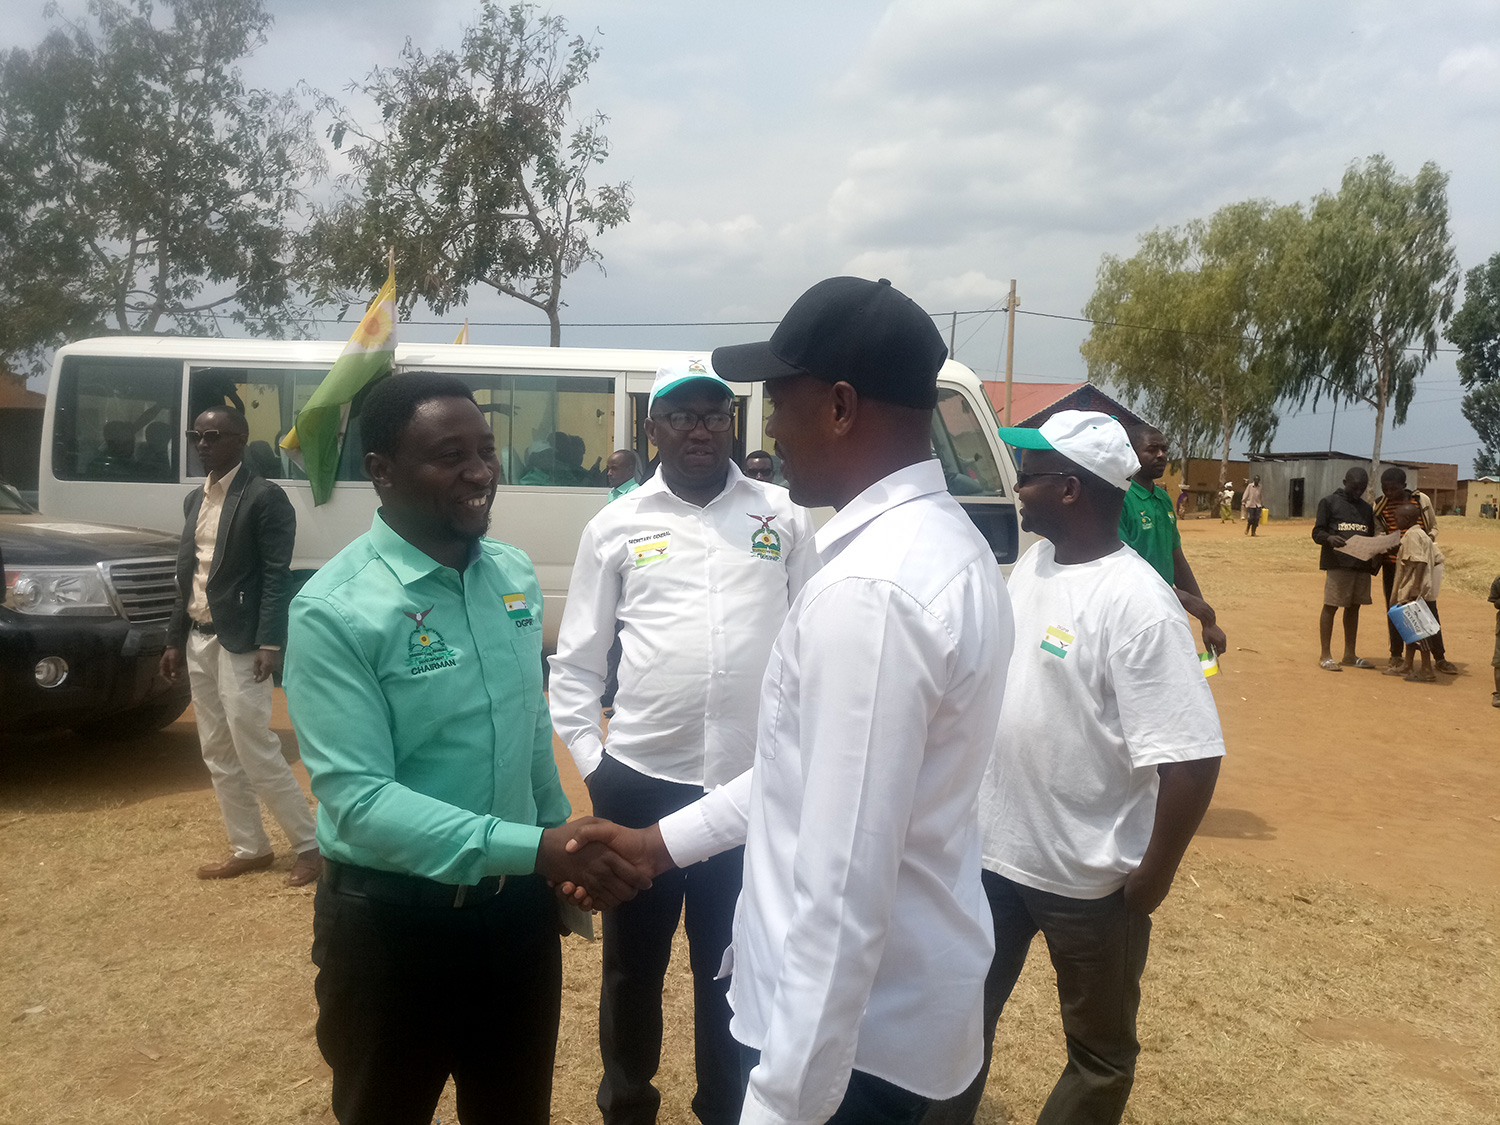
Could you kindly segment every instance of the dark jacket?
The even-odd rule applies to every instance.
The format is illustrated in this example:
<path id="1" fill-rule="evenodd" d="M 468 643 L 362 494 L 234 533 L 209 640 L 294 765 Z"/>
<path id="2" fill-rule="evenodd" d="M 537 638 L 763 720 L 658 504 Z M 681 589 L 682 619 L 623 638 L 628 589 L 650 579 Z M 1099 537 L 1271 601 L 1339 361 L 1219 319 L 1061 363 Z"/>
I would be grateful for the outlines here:
<path id="1" fill-rule="evenodd" d="M 1334 534 L 1347 537 L 1376 534 L 1376 524 L 1372 506 L 1361 498 L 1352 500 L 1341 488 L 1319 501 L 1312 538 L 1322 546 L 1319 566 L 1321 570 L 1350 569 L 1371 573 L 1378 572 L 1380 565 L 1379 558 L 1366 562 L 1338 551 L 1327 542 L 1328 536 Z"/>
<path id="2" fill-rule="evenodd" d="M 285 647 L 289 606 L 292 595 L 290 565 L 295 535 L 295 512 L 281 487 L 256 475 L 243 463 L 227 491 L 219 524 L 213 562 L 207 582 L 207 596 L 212 620 L 221 644 L 230 652 L 246 654 L 262 646 Z M 184 648 L 191 624 L 187 611 L 197 562 L 195 532 L 204 494 L 202 487 L 194 489 L 184 500 L 185 525 L 179 548 L 176 572 L 178 598 L 168 630 L 168 645 Z"/>

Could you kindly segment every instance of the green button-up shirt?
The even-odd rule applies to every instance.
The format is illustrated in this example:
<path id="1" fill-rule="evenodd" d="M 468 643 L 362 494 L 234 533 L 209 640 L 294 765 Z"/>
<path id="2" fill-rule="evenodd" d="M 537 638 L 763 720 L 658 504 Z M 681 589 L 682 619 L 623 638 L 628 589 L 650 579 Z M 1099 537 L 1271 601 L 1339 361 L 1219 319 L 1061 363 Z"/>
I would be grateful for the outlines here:
<path id="1" fill-rule="evenodd" d="M 631 477 L 621 484 L 610 489 L 608 496 L 607 502 L 612 502 L 633 491 L 640 486 L 640 482 Z"/>
<path id="2" fill-rule="evenodd" d="M 529 558 L 513 546 L 483 538 L 463 575 L 438 563 L 392 531 L 377 512 L 370 532 L 351 543 L 313 577 L 292 602 L 285 680 L 288 705 L 318 802 L 318 844 L 324 855 L 346 863 L 422 876 L 450 884 L 472 884 L 487 875 L 532 873 L 543 827 L 561 825 L 571 813 L 553 759 L 551 723 L 542 687 L 541 593 Z"/>
<path id="3" fill-rule="evenodd" d="M 1181 545 L 1174 506 L 1166 491 L 1155 485 L 1148 489 L 1132 478 L 1122 509 L 1119 528 L 1120 539 L 1130 546 L 1156 570 L 1169 585 L 1174 585 L 1175 574 L 1174 553 Z"/>

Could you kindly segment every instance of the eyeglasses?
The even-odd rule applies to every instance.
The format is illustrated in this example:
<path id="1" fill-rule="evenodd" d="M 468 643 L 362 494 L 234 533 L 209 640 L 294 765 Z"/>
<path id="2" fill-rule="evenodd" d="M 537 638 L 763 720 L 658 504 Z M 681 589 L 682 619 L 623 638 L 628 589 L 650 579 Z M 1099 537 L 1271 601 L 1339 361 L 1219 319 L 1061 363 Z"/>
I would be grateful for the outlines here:
<path id="1" fill-rule="evenodd" d="M 687 411 L 673 411 L 664 415 L 658 415 L 658 419 L 664 418 L 673 431 L 684 432 L 691 432 L 701 423 L 711 433 L 727 432 L 733 424 L 733 414 L 729 412 L 712 412 L 705 414 L 699 414 Z"/>
<path id="2" fill-rule="evenodd" d="M 1043 477 L 1075 477 L 1076 473 L 1056 472 L 1021 472 L 1016 475 L 1015 485 L 1017 489 L 1024 487 L 1036 479 Z"/>
<path id="3" fill-rule="evenodd" d="M 184 433 L 189 442 L 197 445 L 200 441 L 205 444 L 212 445 L 216 443 L 223 437 L 244 436 L 232 431 L 224 431 L 209 429 L 201 431 L 189 429 Z"/>

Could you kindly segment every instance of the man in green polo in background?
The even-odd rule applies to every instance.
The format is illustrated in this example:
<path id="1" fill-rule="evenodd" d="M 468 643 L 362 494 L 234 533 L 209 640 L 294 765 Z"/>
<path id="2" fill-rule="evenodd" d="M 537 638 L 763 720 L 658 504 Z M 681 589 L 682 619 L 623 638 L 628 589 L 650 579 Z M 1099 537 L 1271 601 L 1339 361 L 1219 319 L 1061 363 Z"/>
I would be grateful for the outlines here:
<path id="1" fill-rule="evenodd" d="M 1161 431 L 1147 424 L 1137 424 L 1127 429 L 1141 468 L 1133 478 L 1126 494 L 1120 520 L 1119 537 L 1146 560 L 1173 589 L 1185 610 L 1200 622 L 1204 645 L 1214 654 L 1223 654 L 1227 645 L 1226 635 L 1217 623 L 1215 611 L 1204 599 L 1192 570 L 1184 555 L 1172 500 L 1155 482 L 1165 473 L 1168 461 L 1168 443 Z"/>
<path id="2" fill-rule="evenodd" d="M 313 961 L 317 966 L 317 1041 L 333 1073 L 332 1108 L 341 1125 L 427 1125 L 450 1074 L 463 1122 L 547 1123 L 560 1007 L 561 960 L 558 905 L 547 882 L 576 881 L 566 844 L 583 820 L 564 826 L 571 810 L 558 780 L 542 676 L 542 598 L 531 562 L 518 548 L 484 537 L 501 472 L 494 437 L 466 385 L 450 375 L 416 373 L 390 376 L 371 390 L 360 414 L 366 468 L 382 504 L 368 533 L 351 543 L 313 577 L 293 601 L 286 668 L 287 701 L 319 805 L 317 837 L 325 862 L 314 903 Z M 625 899 L 650 882 L 600 845 L 577 875 L 605 891 L 600 907 Z"/>

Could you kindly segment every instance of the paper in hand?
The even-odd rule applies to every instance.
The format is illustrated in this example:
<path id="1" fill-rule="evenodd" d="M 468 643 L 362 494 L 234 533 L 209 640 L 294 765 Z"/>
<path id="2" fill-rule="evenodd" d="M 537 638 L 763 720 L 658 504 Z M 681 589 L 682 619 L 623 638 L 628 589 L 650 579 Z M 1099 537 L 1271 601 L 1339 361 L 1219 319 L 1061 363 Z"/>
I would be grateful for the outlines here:
<path id="1" fill-rule="evenodd" d="M 1356 558 L 1367 561 L 1379 555 L 1387 554 L 1398 547 L 1400 542 L 1400 532 L 1390 532 L 1385 534 L 1374 536 L 1354 536 L 1349 538 L 1344 546 L 1334 549 Z"/>

